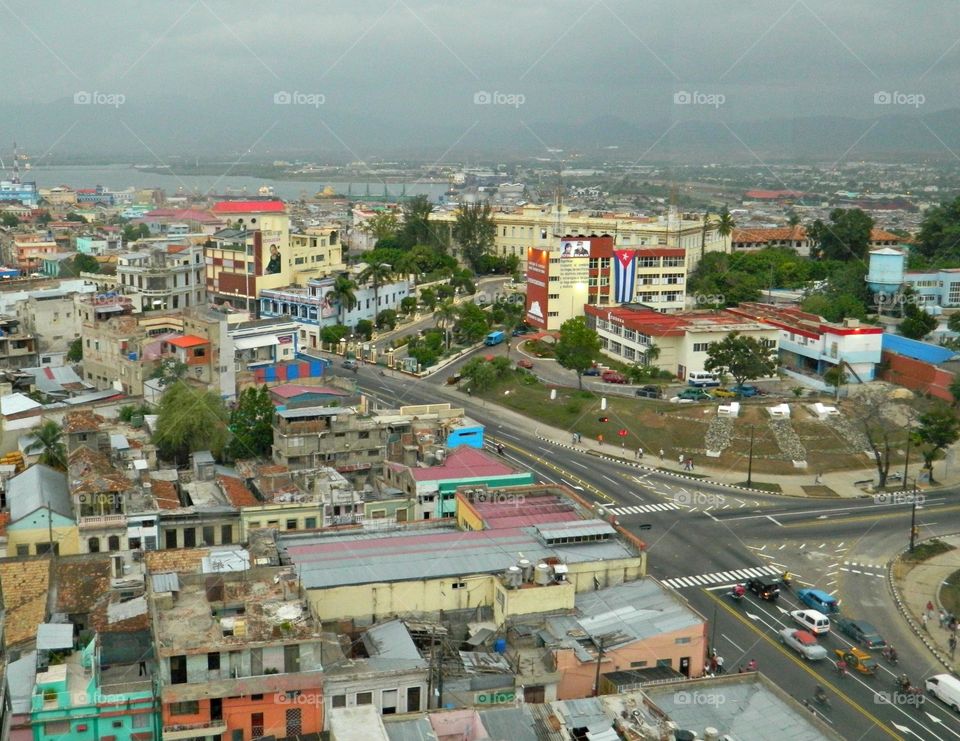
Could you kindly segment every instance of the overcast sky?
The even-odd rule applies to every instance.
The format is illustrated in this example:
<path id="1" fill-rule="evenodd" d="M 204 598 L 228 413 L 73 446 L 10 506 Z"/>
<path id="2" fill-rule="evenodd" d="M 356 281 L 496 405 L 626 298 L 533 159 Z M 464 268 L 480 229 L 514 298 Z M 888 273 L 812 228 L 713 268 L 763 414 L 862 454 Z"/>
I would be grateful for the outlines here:
<path id="1" fill-rule="evenodd" d="M 700 119 L 731 125 L 744 121 L 823 115 L 853 116 L 867 120 L 890 114 L 921 115 L 957 106 L 960 54 L 960 8 L 954 0 L 770 0 L 720 1 L 576 0 L 374 0 L 338 2 L 127 0 L 0 0 L 0 31 L 5 71 L 0 91 L 0 138 L 76 152 L 93 143 L 113 140 L 168 147 L 170 133 L 191 120 L 198 141 L 246 141 L 250 147 L 281 149 L 285 136 L 299 140 L 312 129 L 320 140 L 351 146 L 350 138 L 364 121 L 396 126 L 400 138 L 412 129 L 443 131 L 436 146 L 455 148 L 485 126 L 510 124 L 538 142 L 537 122 L 562 121 L 577 124 L 610 114 L 630 123 Z M 286 105 L 274 103 L 275 93 L 300 93 Z"/>

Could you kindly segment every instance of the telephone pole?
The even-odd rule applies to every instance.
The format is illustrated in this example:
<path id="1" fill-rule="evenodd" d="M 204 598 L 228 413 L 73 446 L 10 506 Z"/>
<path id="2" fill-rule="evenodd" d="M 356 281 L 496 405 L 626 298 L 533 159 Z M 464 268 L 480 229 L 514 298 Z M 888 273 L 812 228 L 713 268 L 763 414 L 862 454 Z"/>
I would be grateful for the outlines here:
<path id="1" fill-rule="evenodd" d="M 605 641 L 602 636 L 599 641 L 595 638 L 592 640 L 597 648 L 597 658 L 594 689 L 593 696 L 595 697 L 599 695 L 599 683 L 602 659 L 605 654 Z"/>

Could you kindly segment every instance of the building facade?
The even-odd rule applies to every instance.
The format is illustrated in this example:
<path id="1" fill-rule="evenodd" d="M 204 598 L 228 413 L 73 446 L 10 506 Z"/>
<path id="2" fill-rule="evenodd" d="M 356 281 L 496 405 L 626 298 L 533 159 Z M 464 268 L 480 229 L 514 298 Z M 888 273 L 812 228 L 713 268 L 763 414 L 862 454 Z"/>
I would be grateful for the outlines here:
<path id="1" fill-rule="evenodd" d="M 204 305 L 206 301 L 206 286 L 203 247 L 187 243 L 177 245 L 153 246 L 147 250 L 121 254 L 117 262 L 117 274 L 121 290 L 126 294 L 140 295 L 143 311 L 161 311 L 174 310 Z"/>

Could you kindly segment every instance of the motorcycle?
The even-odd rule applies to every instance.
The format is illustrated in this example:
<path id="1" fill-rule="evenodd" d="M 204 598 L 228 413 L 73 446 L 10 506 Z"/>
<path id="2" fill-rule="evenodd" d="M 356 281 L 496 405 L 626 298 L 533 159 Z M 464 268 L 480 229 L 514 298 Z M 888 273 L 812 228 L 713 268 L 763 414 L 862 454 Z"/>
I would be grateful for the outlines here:
<path id="1" fill-rule="evenodd" d="M 827 708 L 832 707 L 830 700 L 825 691 L 824 692 L 822 689 L 814 693 L 814 700 L 819 704 Z"/>
<path id="2" fill-rule="evenodd" d="M 734 601 L 738 602 L 744 599 L 746 595 L 746 589 L 741 585 L 736 586 L 728 594 Z"/>
<path id="3" fill-rule="evenodd" d="M 898 657 L 897 653 L 893 648 L 889 647 L 885 647 L 881 652 L 882 656 L 886 659 L 889 664 L 894 665 L 898 665 Z"/>

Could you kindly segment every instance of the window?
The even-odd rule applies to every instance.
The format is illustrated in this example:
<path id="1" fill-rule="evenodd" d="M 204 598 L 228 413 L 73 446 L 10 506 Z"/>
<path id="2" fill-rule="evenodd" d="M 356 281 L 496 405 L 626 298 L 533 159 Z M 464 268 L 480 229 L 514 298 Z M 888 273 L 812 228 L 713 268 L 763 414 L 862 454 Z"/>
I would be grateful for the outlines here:
<path id="1" fill-rule="evenodd" d="M 708 349 L 710 343 L 703 342 L 701 343 L 693 343 L 693 352 L 706 352 Z"/>
<path id="2" fill-rule="evenodd" d="M 100 537 L 92 537 L 88 539 L 88 553 L 98 553 L 100 550 Z"/>
<path id="3" fill-rule="evenodd" d="M 220 653 L 217 652 L 207 653 L 207 667 L 209 671 L 218 671 L 220 668 Z"/>
<path id="4" fill-rule="evenodd" d="M 561 297 L 559 293 L 555 293 L 553 294 L 549 294 L 548 297 L 551 300 L 557 300 Z"/>
<path id="5" fill-rule="evenodd" d="M 123 726 L 123 721 L 121 720 L 113 720 L 111 724 L 113 729 L 114 728 L 122 728 Z"/>
<path id="6" fill-rule="evenodd" d="M 302 734 L 302 710 L 299 708 L 288 708 L 285 712 L 286 733 L 287 737 L 295 737 Z"/>
<path id="7" fill-rule="evenodd" d="M 286 519 L 286 530 L 297 530 L 297 519 Z"/>
<path id="8" fill-rule="evenodd" d="M 397 711 L 398 691 L 395 689 L 390 689 L 388 690 L 383 690 L 381 698 L 381 711 L 383 715 L 395 714 Z"/>
<path id="9" fill-rule="evenodd" d="M 306 517 L 305 520 L 305 529 L 315 529 L 317 525 L 317 517 Z"/>
<path id="10" fill-rule="evenodd" d="M 132 728 L 136 729 L 145 728 L 149 728 L 151 718 L 149 713 L 139 713 L 132 716 L 131 720 L 132 722 Z"/>
<path id="11" fill-rule="evenodd" d="M 335 708 L 341 708 L 346 707 L 346 695 L 333 695 L 331 699 L 332 707 Z"/>
<path id="12" fill-rule="evenodd" d="M 171 703 L 170 708 L 171 715 L 194 715 L 199 713 L 199 701 L 185 701 L 179 702 Z"/>
<path id="13" fill-rule="evenodd" d="M 454 589 L 462 589 L 466 587 L 466 583 L 461 581 L 459 581 L 451 584 L 451 588 Z"/>
<path id="14" fill-rule="evenodd" d="M 43 724 L 44 734 L 48 736 L 55 736 L 60 737 L 70 735 L 70 721 L 66 720 L 58 721 L 47 722 Z"/>
<path id="15" fill-rule="evenodd" d="M 679 637 L 675 639 L 675 644 L 687 644 L 691 642 L 691 641 L 690 637 Z"/>
<path id="16" fill-rule="evenodd" d="M 421 710 L 421 688 L 418 686 L 407 688 L 407 712 L 417 712 Z"/>
<path id="17" fill-rule="evenodd" d="M 251 713 L 251 734 L 254 739 L 262 737 L 264 734 L 264 718 L 263 713 Z"/>
<path id="18" fill-rule="evenodd" d="M 202 530 L 202 534 L 204 545 L 215 545 L 215 528 L 212 526 L 203 526 Z"/>
<path id="19" fill-rule="evenodd" d="M 645 661 L 635 661 L 630 664 L 631 668 L 642 668 L 647 666 L 649 662 Z"/>
<path id="20" fill-rule="evenodd" d="M 196 547 L 196 533 L 195 528 L 184 528 L 183 532 L 184 540 L 184 547 L 187 548 Z"/>
<path id="21" fill-rule="evenodd" d="M 235 729 L 231 731 L 231 741 L 244 741 L 244 733 L 243 729 Z"/>
<path id="22" fill-rule="evenodd" d="M 372 692 L 361 692 L 356 694 L 356 705 L 368 705 L 372 704 Z"/>

